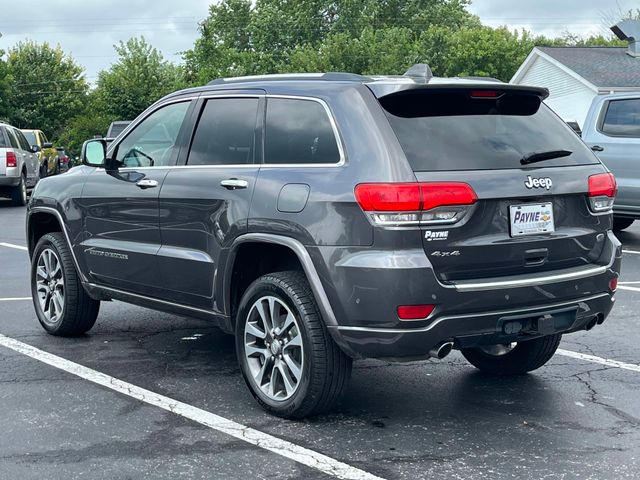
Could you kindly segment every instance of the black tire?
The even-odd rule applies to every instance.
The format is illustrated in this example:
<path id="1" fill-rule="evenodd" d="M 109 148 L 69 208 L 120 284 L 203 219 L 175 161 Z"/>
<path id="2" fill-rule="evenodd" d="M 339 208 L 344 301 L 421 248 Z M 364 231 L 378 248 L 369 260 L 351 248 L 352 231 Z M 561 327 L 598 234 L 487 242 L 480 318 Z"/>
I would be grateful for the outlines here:
<path id="1" fill-rule="evenodd" d="M 11 204 L 14 206 L 25 206 L 27 203 L 26 177 L 24 173 L 22 173 L 20 179 L 20 183 L 11 190 Z"/>
<path id="2" fill-rule="evenodd" d="M 324 323 L 305 275 L 297 270 L 264 275 L 252 283 L 245 292 L 241 300 L 236 321 L 236 351 L 243 376 L 252 394 L 257 401 L 267 412 L 285 418 L 298 419 L 323 412 L 330 409 L 347 388 L 351 374 L 352 360 L 340 350 L 331 337 Z M 296 319 L 304 350 L 304 360 L 297 388 L 290 398 L 280 401 L 272 399 L 262 391 L 252 376 L 245 353 L 245 326 L 249 320 L 249 315 L 253 305 L 265 296 L 274 297 L 283 302 Z M 268 362 L 265 356 L 264 363 Z"/>
<path id="3" fill-rule="evenodd" d="M 474 366 L 483 372 L 496 375 L 517 375 L 526 373 L 541 367 L 545 364 L 552 358 L 556 351 L 562 338 L 560 333 L 518 343 L 510 352 L 499 355 L 490 354 L 479 348 L 460 349 L 463 356 Z"/>
<path id="4" fill-rule="evenodd" d="M 54 173 L 55 175 L 59 175 L 61 170 L 60 167 L 60 163 L 59 159 L 57 160 L 56 161 L 55 169 Z"/>
<path id="5" fill-rule="evenodd" d="M 80 282 L 69 247 L 63 234 L 59 232 L 45 234 L 38 242 L 32 255 L 31 276 L 31 284 L 33 304 L 39 321 L 42 326 L 48 333 L 58 336 L 75 336 L 84 334 L 92 328 L 95 323 L 99 312 L 100 302 L 89 297 Z M 38 277 L 37 272 L 39 259 L 45 250 L 51 250 L 57 255 L 61 268 L 64 287 L 63 306 L 61 315 L 53 321 L 48 318 L 40 302 L 37 281 Z"/>
<path id="6" fill-rule="evenodd" d="M 48 162 L 45 160 L 42 164 L 40 168 L 40 179 L 44 179 L 45 178 L 48 176 Z"/>
<path id="7" fill-rule="evenodd" d="M 627 218 L 623 217 L 614 217 L 613 222 L 613 230 L 614 232 L 618 232 L 623 230 L 629 227 L 633 224 L 634 220 L 634 219 Z"/>

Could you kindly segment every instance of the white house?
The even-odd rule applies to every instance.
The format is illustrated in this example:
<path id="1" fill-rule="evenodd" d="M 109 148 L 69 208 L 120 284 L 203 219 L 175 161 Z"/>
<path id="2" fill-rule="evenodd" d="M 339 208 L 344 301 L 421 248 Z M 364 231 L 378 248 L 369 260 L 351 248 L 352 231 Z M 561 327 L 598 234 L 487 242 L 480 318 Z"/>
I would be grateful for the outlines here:
<path id="1" fill-rule="evenodd" d="M 624 21 L 611 28 L 619 38 L 629 41 L 629 48 L 619 47 L 535 47 L 509 82 L 513 84 L 525 84 L 549 88 L 550 94 L 546 102 L 561 117 L 566 120 L 576 120 L 581 128 L 594 96 L 601 94 L 640 90 L 640 51 L 639 47 L 640 37 L 640 21 Z"/>

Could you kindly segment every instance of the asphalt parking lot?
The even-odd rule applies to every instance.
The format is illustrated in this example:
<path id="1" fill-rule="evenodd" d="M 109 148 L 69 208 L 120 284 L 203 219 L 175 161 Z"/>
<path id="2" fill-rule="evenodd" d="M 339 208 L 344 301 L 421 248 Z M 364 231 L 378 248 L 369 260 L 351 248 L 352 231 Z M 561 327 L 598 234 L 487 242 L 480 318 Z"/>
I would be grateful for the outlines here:
<path id="1" fill-rule="evenodd" d="M 564 337 L 560 351 L 548 365 L 529 375 L 512 378 L 493 378 L 478 373 L 456 352 L 444 360 L 394 364 L 376 361 L 356 361 L 350 391 L 333 413 L 299 422 L 286 421 L 266 415 L 249 395 L 236 364 L 233 339 L 203 321 L 154 312 L 117 302 L 103 303 L 96 327 L 83 338 L 67 339 L 49 336 L 40 328 L 31 305 L 24 231 L 24 211 L 0 200 L 0 479 L 147 478 L 265 479 L 322 478 L 446 479 L 503 478 L 605 479 L 640 478 L 640 336 L 637 313 L 640 308 L 640 223 L 620 235 L 625 249 L 622 277 L 613 313 L 601 327 Z"/>

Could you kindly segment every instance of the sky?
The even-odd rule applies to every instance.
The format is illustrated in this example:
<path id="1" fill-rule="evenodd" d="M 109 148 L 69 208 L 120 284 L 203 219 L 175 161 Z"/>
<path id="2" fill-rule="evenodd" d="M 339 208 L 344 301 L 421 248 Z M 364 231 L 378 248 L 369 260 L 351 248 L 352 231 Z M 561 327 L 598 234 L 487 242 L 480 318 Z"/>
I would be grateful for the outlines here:
<path id="1" fill-rule="evenodd" d="M 117 59 L 113 47 L 118 41 L 142 35 L 170 61 L 180 62 L 180 52 L 190 48 L 198 36 L 198 22 L 207 16 L 210 0 L 26 0 L 19 1 L 0 0 L 0 49 L 6 49 L 27 38 L 59 45 L 85 68 L 87 81 L 94 83 L 100 70 L 108 68 Z M 485 24 L 493 26 L 504 25 L 514 29 L 525 28 L 537 34 L 559 36 L 567 31 L 580 35 L 609 33 L 603 24 L 622 10 L 640 7 L 640 0 L 474 0 L 470 9 Z"/>

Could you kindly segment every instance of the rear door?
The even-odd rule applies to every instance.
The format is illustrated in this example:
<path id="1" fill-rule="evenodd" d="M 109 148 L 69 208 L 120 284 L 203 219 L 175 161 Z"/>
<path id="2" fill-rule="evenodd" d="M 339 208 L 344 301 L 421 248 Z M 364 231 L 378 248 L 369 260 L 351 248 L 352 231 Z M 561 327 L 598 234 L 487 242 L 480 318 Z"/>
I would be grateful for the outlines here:
<path id="1" fill-rule="evenodd" d="M 85 183 L 81 199 L 82 217 L 84 221 L 84 240 L 81 245 L 79 254 L 84 257 L 93 281 L 101 285 L 156 297 L 162 284 L 157 263 L 157 254 L 161 244 L 160 234 L 158 197 L 167 173 L 176 161 L 180 145 L 182 127 L 191 107 L 191 99 L 186 99 L 160 106 L 146 115 L 128 135 L 110 148 L 109 154 L 118 168 L 111 170 L 97 169 L 89 175 Z"/>
<path id="2" fill-rule="evenodd" d="M 27 185 L 31 187 L 35 185 L 39 179 L 38 158 L 33 152 L 29 143 L 22 132 L 16 128 L 15 132 L 27 170 Z"/>
<path id="3" fill-rule="evenodd" d="M 615 204 L 616 210 L 634 211 L 640 215 L 640 97 L 631 98 L 613 99 L 604 103 L 601 114 L 596 123 L 596 131 L 589 134 L 589 144 L 597 149 L 597 154 L 602 161 L 614 174 L 618 182 L 619 189 Z"/>
<path id="4" fill-rule="evenodd" d="M 162 246 L 158 254 L 159 276 L 162 280 L 164 297 L 182 304 L 221 311 L 221 305 L 215 291 L 215 280 L 224 274 L 219 268 L 222 259 L 237 236 L 246 232 L 248 214 L 259 166 L 256 161 L 261 151 L 261 112 L 265 106 L 263 95 L 246 92 L 200 99 L 195 120 L 195 132 L 181 154 L 183 165 L 171 170 L 164 181 L 160 197 L 160 218 Z"/>
<path id="5" fill-rule="evenodd" d="M 441 281 L 451 281 L 512 275 L 574 267 L 591 263 L 600 256 L 610 218 L 592 214 L 587 201 L 588 177 L 605 171 L 597 159 L 572 130 L 544 105 L 534 91 L 501 90 L 497 87 L 480 87 L 471 89 L 432 88 L 401 92 L 379 99 L 419 182 L 426 182 L 422 194 L 424 203 L 438 203 L 439 196 L 451 197 L 453 204 L 470 193 L 456 184 L 469 184 L 478 199 L 466 206 L 435 208 L 423 213 L 421 226 L 424 249 Z M 539 157 L 534 154 L 551 151 L 565 151 L 557 157 L 527 164 L 522 159 Z"/>

